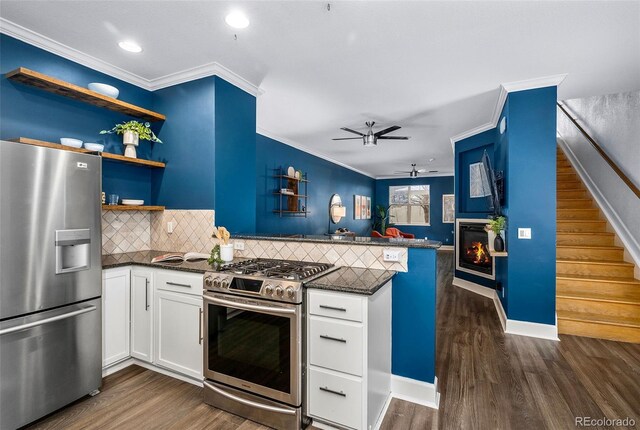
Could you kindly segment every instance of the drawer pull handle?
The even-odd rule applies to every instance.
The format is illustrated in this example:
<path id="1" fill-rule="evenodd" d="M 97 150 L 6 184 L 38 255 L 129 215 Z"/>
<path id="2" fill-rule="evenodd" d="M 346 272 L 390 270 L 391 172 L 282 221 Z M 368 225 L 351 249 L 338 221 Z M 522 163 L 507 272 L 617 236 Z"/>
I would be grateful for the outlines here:
<path id="1" fill-rule="evenodd" d="M 335 341 L 345 343 L 347 342 L 347 340 L 342 338 L 337 338 L 326 335 L 320 335 L 320 338 Z"/>
<path id="2" fill-rule="evenodd" d="M 187 284 L 176 283 L 167 281 L 166 284 L 168 285 L 182 287 L 187 288 L 191 288 L 191 285 Z"/>
<path id="3" fill-rule="evenodd" d="M 327 305 L 319 305 L 319 308 L 333 310 L 344 312 L 348 311 L 347 310 L 346 308 L 329 306 Z"/>
<path id="4" fill-rule="evenodd" d="M 320 390 L 323 391 L 340 396 L 345 397 L 347 396 L 346 393 L 345 393 L 341 391 L 337 391 L 330 389 L 327 387 L 319 387 Z"/>

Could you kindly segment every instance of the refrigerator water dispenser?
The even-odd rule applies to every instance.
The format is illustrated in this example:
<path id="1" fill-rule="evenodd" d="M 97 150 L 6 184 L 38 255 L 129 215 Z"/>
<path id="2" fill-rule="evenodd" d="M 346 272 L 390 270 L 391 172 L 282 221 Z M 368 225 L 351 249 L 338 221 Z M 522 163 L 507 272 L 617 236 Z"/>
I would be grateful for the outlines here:
<path id="1" fill-rule="evenodd" d="M 55 236 L 56 258 L 56 274 L 61 274 L 90 269 L 90 246 L 91 240 L 90 229 L 69 229 L 67 230 L 55 230 Z"/>

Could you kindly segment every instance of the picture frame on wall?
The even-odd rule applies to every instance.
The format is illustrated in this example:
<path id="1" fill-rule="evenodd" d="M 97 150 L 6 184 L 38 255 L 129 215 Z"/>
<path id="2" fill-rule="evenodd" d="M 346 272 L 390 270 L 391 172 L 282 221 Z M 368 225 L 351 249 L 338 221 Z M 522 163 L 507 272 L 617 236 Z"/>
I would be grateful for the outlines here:
<path id="1" fill-rule="evenodd" d="M 366 200 L 366 196 L 361 196 L 361 219 L 367 219 L 367 211 Z"/>
<path id="2" fill-rule="evenodd" d="M 371 219 L 371 197 L 368 197 L 367 195 L 366 200 L 367 211 L 366 214 L 367 214 L 366 219 Z"/>
<path id="3" fill-rule="evenodd" d="M 455 194 L 442 194 L 442 223 L 455 223 Z"/>
<path id="4" fill-rule="evenodd" d="M 357 195 L 354 195 L 354 219 L 358 220 L 361 219 L 361 213 L 362 215 L 361 208 L 361 196 Z"/>

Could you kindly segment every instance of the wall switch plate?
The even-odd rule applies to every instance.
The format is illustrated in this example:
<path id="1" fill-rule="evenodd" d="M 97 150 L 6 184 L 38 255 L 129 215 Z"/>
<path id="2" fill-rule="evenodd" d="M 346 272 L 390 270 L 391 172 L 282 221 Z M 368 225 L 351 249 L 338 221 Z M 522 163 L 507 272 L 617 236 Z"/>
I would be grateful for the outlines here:
<path id="1" fill-rule="evenodd" d="M 518 228 L 518 239 L 531 239 L 532 237 L 532 235 L 531 228 Z"/>
<path id="2" fill-rule="evenodd" d="M 389 262 L 399 262 L 400 258 L 401 250 L 393 249 L 384 249 L 383 252 L 383 260 Z"/>
<path id="3" fill-rule="evenodd" d="M 245 249 L 245 245 L 243 241 L 236 241 L 238 240 L 234 241 L 234 249 L 237 250 L 243 250 Z"/>
<path id="4" fill-rule="evenodd" d="M 173 221 L 169 221 L 168 223 L 167 221 L 167 233 L 171 234 L 171 232 L 172 234 L 174 229 L 174 225 Z"/>

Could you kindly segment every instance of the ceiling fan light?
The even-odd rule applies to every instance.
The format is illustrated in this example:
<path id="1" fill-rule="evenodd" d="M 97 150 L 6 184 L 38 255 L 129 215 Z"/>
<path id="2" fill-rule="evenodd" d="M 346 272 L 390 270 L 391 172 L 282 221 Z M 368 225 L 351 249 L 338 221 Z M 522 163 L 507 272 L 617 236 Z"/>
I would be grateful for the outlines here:
<path id="1" fill-rule="evenodd" d="M 363 144 L 365 147 L 369 147 L 376 146 L 377 144 L 377 142 L 375 136 L 371 135 L 367 135 L 363 136 Z"/>

